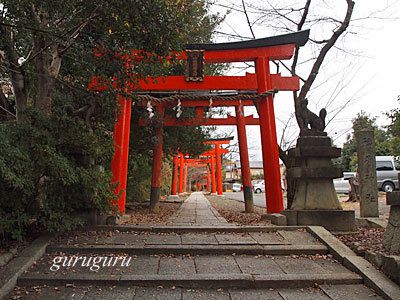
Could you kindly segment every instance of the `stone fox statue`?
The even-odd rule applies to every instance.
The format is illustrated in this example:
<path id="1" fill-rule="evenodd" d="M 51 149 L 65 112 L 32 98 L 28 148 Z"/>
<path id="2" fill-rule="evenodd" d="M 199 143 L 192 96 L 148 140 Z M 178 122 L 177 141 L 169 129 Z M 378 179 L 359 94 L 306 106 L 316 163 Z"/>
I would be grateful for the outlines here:
<path id="1" fill-rule="evenodd" d="M 309 100 L 305 99 L 301 101 L 301 116 L 303 120 L 303 126 L 304 124 L 303 130 L 312 129 L 310 130 L 316 131 L 323 132 L 325 128 L 325 120 L 327 113 L 327 112 L 324 108 L 320 110 L 319 115 L 319 116 L 312 112 L 307 108 L 308 104 L 308 101 Z"/>

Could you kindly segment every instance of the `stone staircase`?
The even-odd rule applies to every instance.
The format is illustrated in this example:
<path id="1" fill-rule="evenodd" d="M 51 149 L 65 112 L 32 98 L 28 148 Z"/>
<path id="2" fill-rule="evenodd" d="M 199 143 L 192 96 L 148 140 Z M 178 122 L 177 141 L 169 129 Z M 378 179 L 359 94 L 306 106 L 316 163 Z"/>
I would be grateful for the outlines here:
<path id="1" fill-rule="evenodd" d="M 304 228 L 296 227 L 242 227 L 229 225 L 211 209 L 204 196 L 195 194 L 174 218 L 169 226 L 120 226 L 99 228 L 95 231 L 84 231 L 57 238 L 47 248 L 45 254 L 34 266 L 18 278 L 18 286 L 8 298 L 13 299 L 208 299 L 341 299 L 383 299 L 364 285 L 362 277 L 346 268 L 332 257 L 326 247 Z M 194 219 L 190 213 L 192 209 L 196 210 Z M 212 227 L 205 224 L 212 219 Z"/>

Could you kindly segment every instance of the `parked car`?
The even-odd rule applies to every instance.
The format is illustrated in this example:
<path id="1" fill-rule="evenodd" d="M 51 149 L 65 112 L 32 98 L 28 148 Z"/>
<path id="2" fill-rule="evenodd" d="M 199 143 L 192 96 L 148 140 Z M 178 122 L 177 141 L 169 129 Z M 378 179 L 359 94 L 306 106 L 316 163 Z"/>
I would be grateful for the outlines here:
<path id="1" fill-rule="evenodd" d="M 253 184 L 253 189 L 254 193 L 258 193 L 265 192 L 265 184 L 264 180 L 261 180 L 261 181 L 257 183 L 254 186 Z"/>
<path id="2" fill-rule="evenodd" d="M 356 176 L 356 173 L 354 172 L 344 172 L 343 175 L 343 177 L 335 179 L 333 181 L 334 186 L 336 193 L 343 194 L 348 194 L 350 191 L 350 185 L 349 181 L 351 178 Z"/>
<path id="3" fill-rule="evenodd" d="M 379 189 L 385 192 L 391 192 L 395 189 L 399 189 L 398 173 L 400 172 L 396 170 L 395 160 L 394 156 L 376 156 L 377 183 L 378 189 Z"/>
<path id="4" fill-rule="evenodd" d="M 251 181 L 253 187 L 258 184 L 262 181 L 264 180 L 261 179 L 255 179 Z"/>
<path id="5" fill-rule="evenodd" d="M 239 183 L 234 183 L 232 189 L 233 192 L 240 192 L 242 189 L 242 185 Z"/>
<path id="6" fill-rule="evenodd" d="M 265 192 L 265 184 L 264 180 L 260 180 L 256 181 L 253 181 L 253 189 L 254 193 L 258 193 Z M 281 179 L 281 185 L 282 191 L 283 193 L 286 189 L 285 188 L 285 184 L 283 179 Z"/>

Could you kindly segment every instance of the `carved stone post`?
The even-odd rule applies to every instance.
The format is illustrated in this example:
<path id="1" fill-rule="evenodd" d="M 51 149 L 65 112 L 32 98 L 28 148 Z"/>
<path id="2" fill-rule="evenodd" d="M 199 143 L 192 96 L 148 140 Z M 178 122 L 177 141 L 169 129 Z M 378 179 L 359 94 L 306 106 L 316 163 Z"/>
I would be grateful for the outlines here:
<path id="1" fill-rule="evenodd" d="M 374 134 L 373 130 L 360 130 L 355 132 L 358 162 L 358 171 L 360 190 L 360 217 L 379 217 L 378 202 L 378 194 L 377 183 L 376 166 Z"/>

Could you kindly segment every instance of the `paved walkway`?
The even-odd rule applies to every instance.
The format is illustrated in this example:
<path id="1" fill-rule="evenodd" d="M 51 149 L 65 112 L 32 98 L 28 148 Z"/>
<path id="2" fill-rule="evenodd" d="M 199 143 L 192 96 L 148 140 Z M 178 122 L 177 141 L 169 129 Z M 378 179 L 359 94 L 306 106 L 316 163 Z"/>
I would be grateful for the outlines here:
<path id="1" fill-rule="evenodd" d="M 178 212 L 171 217 L 168 224 L 179 226 L 236 226 L 227 222 L 211 205 L 202 192 L 193 192 L 182 205 Z"/>

